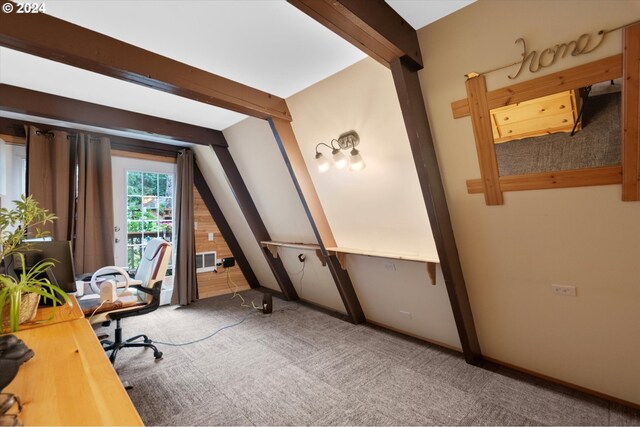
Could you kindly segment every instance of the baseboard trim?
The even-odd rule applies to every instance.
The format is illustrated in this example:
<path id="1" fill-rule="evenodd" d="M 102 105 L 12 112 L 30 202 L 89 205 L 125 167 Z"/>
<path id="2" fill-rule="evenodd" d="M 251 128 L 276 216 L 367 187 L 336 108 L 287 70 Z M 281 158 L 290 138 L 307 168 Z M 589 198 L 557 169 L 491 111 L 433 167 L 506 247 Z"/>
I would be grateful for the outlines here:
<path id="1" fill-rule="evenodd" d="M 483 359 L 494 364 L 499 365 L 557 384 L 616 403 L 635 409 L 640 409 L 640 404 L 633 403 L 613 396 L 590 389 L 549 376 L 490 357 L 483 355 Z M 367 319 L 366 322 L 372 325 L 403 335 L 410 337 L 451 350 L 458 352 L 463 352 L 460 348 L 434 340 L 400 330 L 378 322 Z M 349 321 L 348 316 L 333 309 L 305 300 L 299 300 L 298 302 L 306 306 L 344 320 Z M 255 290 L 270 293 L 277 297 L 284 299 L 281 292 L 275 291 L 269 288 L 261 287 Z"/>
<path id="2" fill-rule="evenodd" d="M 524 368 L 496 359 L 483 355 L 483 358 L 488 361 L 508 368 L 517 371 L 560 385 L 588 394 L 635 409 L 640 409 L 640 404 L 633 403 L 613 396 L 590 389 L 552 377 Z"/>
<path id="3" fill-rule="evenodd" d="M 409 333 L 405 331 L 388 326 L 388 325 L 367 319 L 367 323 L 374 325 L 381 328 L 386 329 L 399 334 L 407 336 L 432 344 L 451 350 L 462 353 L 462 349 L 436 340 L 429 339 L 419 335 L 415 334 Z"/>

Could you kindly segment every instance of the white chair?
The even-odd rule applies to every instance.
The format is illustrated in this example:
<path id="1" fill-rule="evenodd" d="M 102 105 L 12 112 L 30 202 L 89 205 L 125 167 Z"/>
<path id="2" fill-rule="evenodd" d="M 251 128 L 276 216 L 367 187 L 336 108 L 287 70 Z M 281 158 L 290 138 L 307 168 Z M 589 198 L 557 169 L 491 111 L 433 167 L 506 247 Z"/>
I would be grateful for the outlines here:
<path id="1" fill-rule="evenodd" d="M 105 305 L 103 310 L 97 309 L 98 303 L 94 304 L 95 308 L 89 307 L 82 303 L 85 314 L 91 316 L 90 320 L 91 324 L 106 323 L 115 320 L 116 324 L 114 341 L 102 340 L 101 342 L 105 351 L 111 351 L 110 359 L 113 364 L 119 349 L 126 347 L 146 347 L 154 350 L 154 356 L 157 360 L 162 357 L 162 353 L 153 345 L 151 340 L 144 333 L 123 341 L 120 320 L 127 317 L 142 315 L 154 311 L 159 307 L 162 284 L 165 277 L 171 254 L 171 244 L 160 238 L 154 238 L 148 242 L 142 256 L 141 262 L 127 289 L 136 289 L 136 295 L 120 295 L 116 301 Z M 144 342 L 135 342 L 142 338 Z"/>

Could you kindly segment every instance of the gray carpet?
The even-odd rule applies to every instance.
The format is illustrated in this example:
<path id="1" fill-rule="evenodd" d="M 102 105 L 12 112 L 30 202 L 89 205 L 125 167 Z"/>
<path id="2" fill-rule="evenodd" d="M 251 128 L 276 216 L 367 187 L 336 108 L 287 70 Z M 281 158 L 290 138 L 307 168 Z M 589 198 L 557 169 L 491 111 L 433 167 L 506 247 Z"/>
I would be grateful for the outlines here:
<path id="1" fill-rule="evenodd" d="M 549 135 L 511 141 L 495 145 L 498 162 L 500 176 L 517 175 L 533 173 L 617 165 L 621 164 L 621 115 L 620 111 L 621 99 L 621 93 L 615 93 L 590 97 L 585 105 L 583 116 L 583 130 L 578 132 L 572 137 L 567 133 L 557 133 Z"/>
<path id="2" fill-rule="evenodd" d="M 404 336 L 366 325 L 353 325 L 319 310 L 274 298 L 274 314 L 264 315 L 239 306 L 239 300 L 223 296 L 200 301 L 187 307 L 163 307 L 151 314 L 122 320 L 125 337 L 144 332 L 157 341 L 184 342 L 198 339 L 224 326 L 238 322 L 250 313 L 242 324 L 224 330 L 209 339 L 181 347 L 160 346 L 165 358 L 155 363 L 151 351 L 136 348 L 122 349 L 115 364 L 120 377 L 133 385 L 130 396 L 146 425 L 640 425 L 640 412 L 497 366 L 474 367 L 466 364 L 460 354 Z M 256 291 L 243 292 L 246 299 L 261 301 Z M 98 331 L 112 331 L 113 326 Z"/>

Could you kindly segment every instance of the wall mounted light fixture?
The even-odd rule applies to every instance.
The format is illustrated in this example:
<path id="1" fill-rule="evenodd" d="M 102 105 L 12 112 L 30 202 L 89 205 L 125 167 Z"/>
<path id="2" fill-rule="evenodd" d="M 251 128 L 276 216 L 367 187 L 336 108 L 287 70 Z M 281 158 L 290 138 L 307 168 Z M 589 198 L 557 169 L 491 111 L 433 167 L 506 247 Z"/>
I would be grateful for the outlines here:
<path id="1" fill-rule="evenodd" d="M 321 143 L 317 144 L 316 149 L 315 158 L 317 162 L 318 172 L 323 173 L 330 169 L 331 163 L 319 150 L 319 146 L 323 145 L 331 149 L 333 164 L 337 169 L 344 169 L 348 164 L 351 171 L 359 171 L 365 168 L 365 164 L 356 147 L 360 142 L 358 134 L 354 131 L 349 131 L 330 141 L 330 145 L 325 143 Z M 340 150 L 347 150 L 351 149 L 349 158 Z"/>

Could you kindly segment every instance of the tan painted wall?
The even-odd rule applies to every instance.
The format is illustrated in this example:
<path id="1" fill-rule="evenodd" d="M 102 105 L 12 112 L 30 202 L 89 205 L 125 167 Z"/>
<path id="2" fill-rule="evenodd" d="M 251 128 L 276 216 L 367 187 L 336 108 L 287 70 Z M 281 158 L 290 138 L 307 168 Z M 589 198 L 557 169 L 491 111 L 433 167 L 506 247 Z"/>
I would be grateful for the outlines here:
<path id="1" fill-rule="evenodd" d="M 438 259 L 408 140 L 390 71 L 373 60 L 368 58 L 286 99 L 293 117 L 293 128 L 304 159 L 338 245 L 351 248 L 417 255 Z M 438 283 L 435 287 L 430 284 L 425 264 L 383 258 L 347 255 L 348 271 L 367 319 L 397 330 L 456 348 L 460 346 L 451 309 L 442 277 L 438 275 Z M 361 139 L 359 149 L 367 167 L 359 173 L 332 169 L 321 175 L 317 170 L 315 159 L 315 145 L 330 140 L 349 130 L 357 131 Z"/>
<path id="2" fill-rule="evenodd" d="M 229 149 L 270 236 L 274 241 L 316 243 L 315 237 L 309 222 L 270 127 L 267 121 L 253 118 L 249 118 L 224 130 L 224 134 L 229 145 Z M 305 251 L 289 248 L 278 248 L 279 256 L 293 284 L 301 298 L 344 313 L 345 309 L 327 266 L 323 267 L 313 251 Z M 306 258 L 303 272 L 302 265 L 298 259 L 300 253 L 306 254 Z"/>
<path id="3" fill-rule="evenodd" d="M 524 36 L 531 49 L 542 49 L 577 38 L 581 33 L 592 33 L 640 19 L 640 1 L 480 1 L 419 31 L 419 37 L 426 66 L 420 75 L 463 267 L 483 353 L 492 358 L 639 404 L 640 396 L 640 203 L 620 202 L 620 185 L 598 187 L 505 193 L 505 206 L 486 207 L 482 195 L 467 195 L 464 180 L 480 177 L 470 119 L 452 119 L 450 102 L 466 97 L 463 74 L 472 71 L 481 71 L 516 61 L 521 53 L 513 41 Z M 542 75 L 621 52 L 620 31 L 611 34 L 600 49 L 589 55 L 568 58 L 536 75 Z M 550 289 L 552 283 L 578 286 L 577 298 L 553 296 Z M 508 84 L 509 71 L 493 72 L 487 79 L 489 90 Z M 516 81 L 533 78 L 528 72 Z"/>

